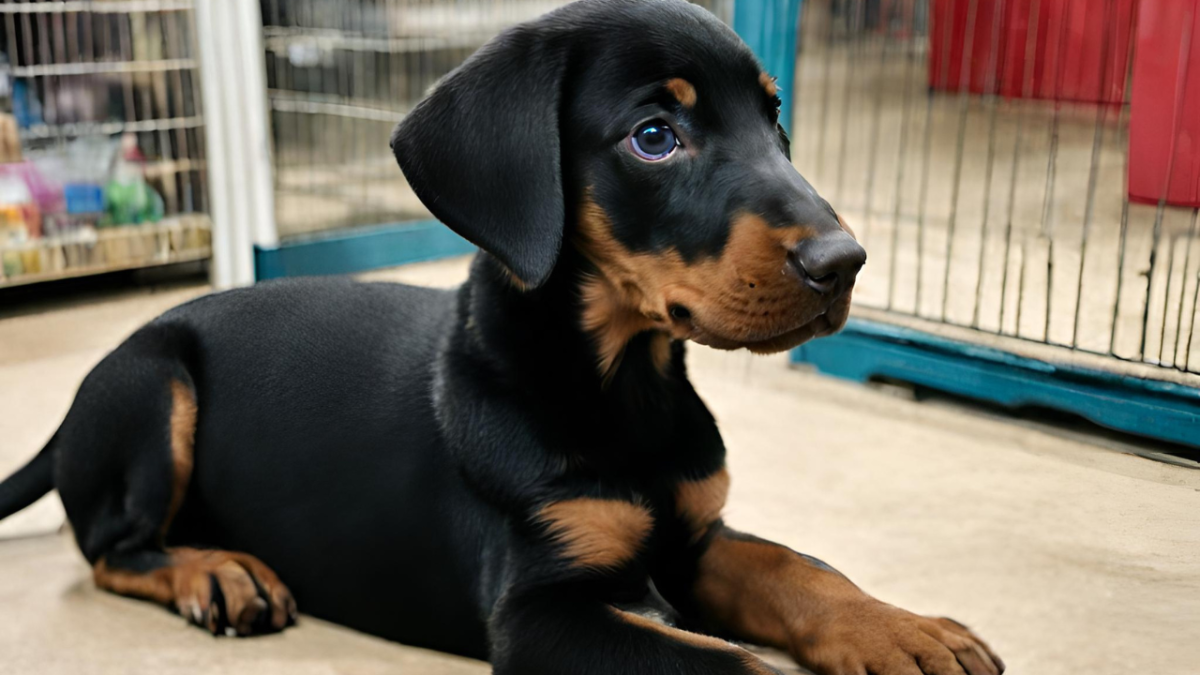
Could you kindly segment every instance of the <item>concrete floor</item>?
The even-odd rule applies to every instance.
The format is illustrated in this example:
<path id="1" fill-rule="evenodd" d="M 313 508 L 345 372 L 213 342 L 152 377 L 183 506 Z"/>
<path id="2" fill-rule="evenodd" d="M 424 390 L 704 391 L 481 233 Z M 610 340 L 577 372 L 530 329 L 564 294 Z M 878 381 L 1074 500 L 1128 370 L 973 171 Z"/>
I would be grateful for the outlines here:
<path id="1" fill-rule="evenodd" d="M 1003 655 L 1013 673 L 1115 675 L 1195 675 L 1200 653 L 1195 631 L 1200 622 L 1200 471 L 1162 464 L 949 407 L 925 404 L 786 368 L 783 360 L 691 349 L 693 379 L 722 425 L 735 484 L 727 512 L 730 523 L 824 558 L 878 597 L 923 613 L 951 615 L 974 627 Z M 152 673 L 165 675 L 229 672 L 367 675 L 398 673 L 453 675 L 488 672 L 486 665 L 387 643 L 311 619 L 282 635 L 248 640 L 213 639 L 157 607 L 94 591 L 83 562 L 66 537 L 53 534 L 61 524 L 61 508 L 53 495 L 0 527 L 0 674 Z M 197 285 L 117 294 L 99 301 L 0 311 L 0 475 L 5 475 L 31 456 L 53 432 L 86 370 L 126 334 L 164 309 L 208 290 Z M 387 271 L 370 276 L 446 285 L 461 279 L 465 264 L 458 260 Z"/>

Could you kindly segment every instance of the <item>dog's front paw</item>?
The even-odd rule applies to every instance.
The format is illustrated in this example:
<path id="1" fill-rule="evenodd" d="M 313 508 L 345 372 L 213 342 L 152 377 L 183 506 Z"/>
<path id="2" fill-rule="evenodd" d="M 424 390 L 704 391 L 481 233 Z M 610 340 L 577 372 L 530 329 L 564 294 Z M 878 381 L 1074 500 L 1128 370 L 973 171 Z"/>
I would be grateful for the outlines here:
<path id="1" fill-rule="evenodd" d="M 998 675 L 1006 670 L 1003 661 L 977 636 L 963 625 L 951 619 L 924 617 L 872 599 L 846 604 L 793 636 L 792 654 L 800 663 L 822 675 Z"/>

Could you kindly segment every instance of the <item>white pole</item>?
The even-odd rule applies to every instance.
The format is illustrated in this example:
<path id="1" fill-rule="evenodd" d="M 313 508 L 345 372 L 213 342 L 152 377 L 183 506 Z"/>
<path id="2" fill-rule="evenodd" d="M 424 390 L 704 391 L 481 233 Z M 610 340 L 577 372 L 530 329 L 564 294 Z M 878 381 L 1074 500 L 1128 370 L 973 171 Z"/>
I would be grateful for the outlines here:
<path id="1" fill-rule="evenodd" d="M 261 16 L 257 0 L 202 0 L 195 5 L 201 72 L 213 238 L 212 284 L 219 288 L 250 284 L 254 279 L 254 245 L 274 246 L 277 242 L 274 214 L 273 168 L 270 150 Z"/>
<path id="2" fill-rule="evenodd" d="M 246 126 L 248 173 L 246 179 L 253 187 L 255 198 L 253 202 L 251 228 L 253 243 L 258 246 L 275 247 L 278 243 L 275 219 L 274 182 L 268 95 L 267 93 L 265 52 L 262 37 L 261 3 L 257 0 L 242 0 L 237 3 L 241 26 L 244 36 L 239 42 L 243 67 L 238 69 L 244 78 L 239 89 L 242 101 L 242 113 Z"/>

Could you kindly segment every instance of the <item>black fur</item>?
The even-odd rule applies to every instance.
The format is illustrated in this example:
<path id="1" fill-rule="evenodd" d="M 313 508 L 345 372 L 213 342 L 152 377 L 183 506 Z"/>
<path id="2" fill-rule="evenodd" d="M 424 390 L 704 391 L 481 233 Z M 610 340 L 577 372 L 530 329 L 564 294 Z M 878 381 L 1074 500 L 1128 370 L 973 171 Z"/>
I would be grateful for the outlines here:
<path id="1" fill-rule="evenodd" d="M 483 249 L 459 291 L 441 291 L 330 278 L 274 282 L 205 297 L 170 311 L 129 338 L 90 373 L 48 451 L 0 490 L 0 515 L 57 486 L 85 557 L 136 570 L 163 564 L 156 536 L 170 500 L 169 381 L 188 384 L 199 407 L 194 474 L 166 542 L 251 552 L 279 573 L 306 613 L 406 643 L 493 660 L 499 673 L 750 673 L 731 653 L 671 640 L 616 619 L 609 605 L 644 598 L 655 580 L 669 601 L 685 609 L 691 571 L 700 550 L 675 514 L 674 489 L 681 480 L 708 476 L 724 465 L 724 447 L 713 419 L 686 378 L 682 343 L 674 342 L 664 371 L 653 361 L 650 332 L 633 337 L 615 373 L 598 373 L 595 339 L 581 330 L 580 274 L 596 271 L 571 243 L 576 211 L 587 192 L 611 215 L 615 237 L 633 252 L 676 250 L 687 262 L 721 253 L 733 213 L 750 210 L 774 224 L 806 224 L 817 234 L 841 231 L 833 211 L 792 168 L 754 57 L 726 26 L 683 0 L 585 0 L 503 33 L 449 77 L 398 127 L 391 144 L 410 183 L 435 215 Z M 587 496 L 644 504 L 655 516 L 652 534 L 635 560 L 600 572 L 571 568 L 534 514 L 546 503 Z M 621 142 L 640 121 L 656 117 L 670 120 L 699 152 L 692 163 L 665 171 L 632 158 Z M 695 84 L 701 100 L 691 111 L 663 94 L 662 81 L 679 76 Z"/>
<path id="2" fill-rule="evenodd" d="M 571 58 L 569 40 L 535 24 L 515 27 L 485 45 L 447 78 L 399 124 L 391 140 L 393 150 L 413 189 L 435 216 L 469 240 L 490 252 L 531 287 L 539 285 L 549 276 L 561 247 L 565 220 L 560 143 L 560 111 L 565 79 Z M 521 231 L 524 239 L 518 243 L 511 234 Z"/>

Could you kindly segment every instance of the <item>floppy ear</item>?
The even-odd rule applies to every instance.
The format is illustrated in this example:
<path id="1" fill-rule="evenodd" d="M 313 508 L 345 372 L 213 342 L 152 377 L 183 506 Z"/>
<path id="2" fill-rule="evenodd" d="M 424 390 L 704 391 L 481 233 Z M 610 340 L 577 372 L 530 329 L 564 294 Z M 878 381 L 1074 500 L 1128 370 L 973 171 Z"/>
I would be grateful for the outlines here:
<path id="1" fill-rule="evenodd" d="M 561 248 L 565 223 L 565 208 L 562 182 L 559 110 L 566 63 L 565 51 L 533 26 L 516 26 L 489 42 L 437 85 L 434 91 L 411 111 L 392 133 L 391 146 L 402 170 L 418 197 L 432 213 L 456 232 L 496 257 L 529 288 L 544 282 L 553 269 Z"/>

